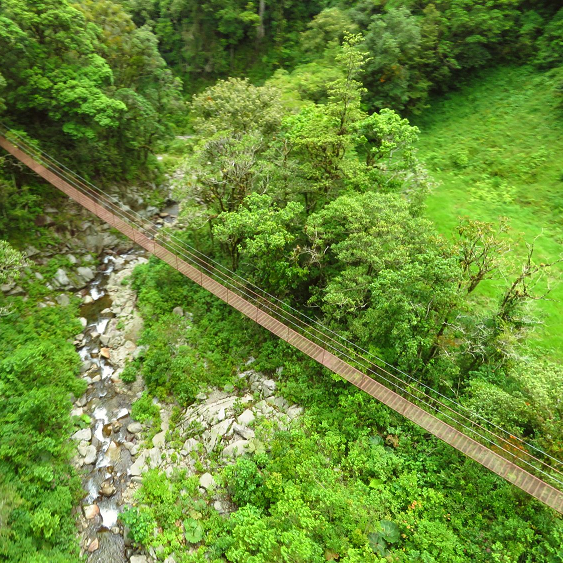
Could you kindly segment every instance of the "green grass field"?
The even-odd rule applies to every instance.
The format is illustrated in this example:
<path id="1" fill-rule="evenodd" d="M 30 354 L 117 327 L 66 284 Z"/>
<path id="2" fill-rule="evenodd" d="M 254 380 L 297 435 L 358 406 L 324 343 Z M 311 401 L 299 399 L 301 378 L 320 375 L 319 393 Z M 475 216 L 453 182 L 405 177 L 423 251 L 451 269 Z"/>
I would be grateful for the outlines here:
<path id="1" fill-rule="evenodd" d="M 557 101 L 550 78 L 527 67 L 502 67 L 483 73 L 458 91 L 434 100 L 431 108 L 415 121 L 422 131 L 418 155 L 425 162 L 437 184 L 428 201 L 427 214 L 444 234 L 452 233 L 460 216 L 486 221 L 497 221 L 499 216 L 510 218 L 511 236 L 530 242 L 540 235 L 535 244 L 537 262 L 552 261 L 563 253 L 563 110 L 557 107 Z M 532 312 L 546 324 L 533 332 L 532 339 L 535 346 L 549 348 L 549 353 L 554 359 L 563 360 L 563 268 L 560 263 L 553 271 L 556 278 L 548 300 L 533 302 Z M 491 281 L 484 286 L 482 296 L 492 298 L 502 290 L 503 283 Z M 522 243 L 515 253 L 522 255 L 524 247 Z"/>

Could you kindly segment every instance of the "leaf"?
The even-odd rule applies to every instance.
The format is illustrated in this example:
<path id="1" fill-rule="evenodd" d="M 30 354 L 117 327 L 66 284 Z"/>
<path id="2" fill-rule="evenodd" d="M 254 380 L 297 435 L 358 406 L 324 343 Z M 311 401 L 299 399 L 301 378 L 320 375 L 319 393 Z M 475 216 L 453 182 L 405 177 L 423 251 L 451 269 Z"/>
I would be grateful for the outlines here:
<path id="1" fill-rule="evenodd" d="M 326 561 L 334 561 L 339 559 L 340 555 L 337 553 L 329 549 L 325 549 L 324 556 Z"/>
<path id="2" fill-rule="evenodd" d="M 387 520 L 383 520 L 380 522 L 381 530 L 381 534 L 385 540 L 391 543 L 395 543 L 399 540 L 400 534 L 399 527 L 394 522 Z"/>
<path id="3" fill-rule="evenodd" d="M 370 437 L 369 439 L 369 443 L 373 446 L 378 446 L 383 445 L 383 438 L 379 435 L 376 434 L 376 435 Z"/>
<path id="4" fill-rule="evenodd" d="M 372 533 L 368 534 L 368 541 L 371 548 L 373 552 L 381 556 L 381 557 L 385 557 L 388 553 L 387 549 L 387 544 L 383 538 L 381 533 L 380 532 L 376 533 Z"/>
<path id="5" fill-rule="evenodd" d="M 198 521 L 192 518 L 189 518 L 184 521 L 184 535 L 187 542 L 192 543 L 198 543 L 202 539 L 204 534 L 204 530 L 202 524 Z"/>

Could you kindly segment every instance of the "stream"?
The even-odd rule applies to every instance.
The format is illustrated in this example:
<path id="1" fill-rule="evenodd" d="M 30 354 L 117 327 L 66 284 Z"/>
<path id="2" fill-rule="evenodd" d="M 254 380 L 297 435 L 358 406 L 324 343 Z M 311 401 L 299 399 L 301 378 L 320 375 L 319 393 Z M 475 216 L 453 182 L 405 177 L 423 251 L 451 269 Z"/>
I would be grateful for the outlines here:
<path id="1" fill-rule="evenodd" d="M 128 469 L 132 463 L 131 452 L 122 445 L 133 438 L 126 430 L 130 420 L 131 405 L 136 397 L 130 393 L 123 393 L 116 376 L 117 368 L 111 360 L 110 352 L 102 340 L 114 315 L 112 308 L 113 300 L 105 288 L 116 266 L 116 261 L 135 260 L 144 253 L 140 251 L 130 250 L 119 254 L 104 252 L 96 278 L 90 282 L 80 313 L 86 321 L 78 351 L 83 363 L 83 377 L 89 384 L 88 390 L 77 402 L 78 408 L 91 419 L 91 444 L 96 450 L 94 462 L 88 464 L 92 456 L 84 458 L 83 475 L 83 487 L 87 494 L 81 502 L 87 517 L 87 526 L 83 533 L 85 540 L 84 545 L 88 551 L 88 562 L 124 562 L 128 560 L 122 527 L 118 520 L 124 490 L 129 484 Z M 88 519 L 89 514 L 95 515 Z"/>
<path id="2" fill-rule="evenodd" d="M 73 414 L 78 416 L 87 415 L 90 419 L 90 426 L 75 434 L 74 439 L 79 441 L 76 463 L 83 476 L 83 488 L 86 494 L 81 502 L 82 548 L 89 563 L 124 563 L 130 560 L 133 550 L 124 535 L 123 525 L 117 518 L 124 504 L 124 495 L 132 480 L 138 482 L 139 477 L 131 477 L 129 470 L 134 460 L 133 456 L 139 448 L 137 433 L 130 415 L 132 403 L 141 395 L 144 385 L 140 378 L 132 385 L 126 385 L 118 378 L 126 359 L 135 354 L 136 346 L 126 331 L 134 318 L 135 293 L 127 286 L 122 286 L 120 282 L 138 263 L 146 261 L 146 251 L 135 247 L 115 252 L 109 249 L 103 249 L 95 278 L 82 290 L 83 304 L 80 312 L 84 329 L 76 338 L 75 345 L 82 361 L 82 377 L 88 384 L 88 390 L 75 402 Z M 173 221 L 177 207 L 173 204 L 162 212 L 158 227 Z"/>

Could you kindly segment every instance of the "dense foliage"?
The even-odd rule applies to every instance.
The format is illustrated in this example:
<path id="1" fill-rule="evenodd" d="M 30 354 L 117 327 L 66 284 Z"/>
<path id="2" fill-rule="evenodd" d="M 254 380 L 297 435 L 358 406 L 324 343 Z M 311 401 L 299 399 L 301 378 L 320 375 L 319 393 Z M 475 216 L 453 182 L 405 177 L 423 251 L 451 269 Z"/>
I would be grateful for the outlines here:
<path id="1" fill-rule="evenodd" d="M 563 383 L 563 368 L 524 346 L 532 320 L 526 304 L 544 296 L 559 249 L 538 258 L 537 243 L 512 241 L 506 222 L 489 216 L 441 224 L 442 235 L 425 214 L 425 200 L 434 182 L 415 152 L 421 132 L 406 119 L 426 110 L 431 94 L 454 89 L 475 71 L 502 63 L 529 64 L 541 79 L 547 106 L 555 106 L 563 90 L 563 10 L 550 0 L 437 0 L 278 2 L 163 0 L 3 0 L 0 5 L 0 119 L 30 142 L 100 183 L 154 180 L 160 172 L 156 154 L 176 132 L 190 133 L 180 157 L 183 176 L 174 188 L 181 202 L 184 239 L 252 282 L 301 308 L 373 353 L 560 458 L 563 415 L 557 391 Z M 152 395 L 188 406 L 204 385 L 237 387 L 236 371 L 252 354 L 259 355 L 256 367 L 268 373 L 284 367 L 280 384 L 286 397 L 307 407 L 307 416 L 284 434 L 268 435 L 271 449 L 241 459 L 223 474 L 222 487 L 239 510 L 222 519 L 199 494 L 196 478 L 152 472 L 146 476 L 137 507 L 123 516 L 137 544 L 163 547 L 186 561 L 278 562 L 359 561 L 563 561 L 561 520 L 503 482 L 303 358 L 202 294 L 166 266 L 152 262 L 136 271 L 133 282 L 146 323 L 143 353 L 124 370 L 124 382 L 141 375 L 149 388 L 133 409 L 137 419 L 158 420 Z M 79 395 L 78 358 L 68 340 L 77 330 L 74 308 L 36 307 L 47 290 L 40 284 L 27 284 L 30 300 L 0 301 L 0 560 L 76 561 L 71 509 L 81 494 L 70 466 L 70 398 Z M 57 201 L 48 188 L 10 158 L 0 159 L 0 235 L 20 245 L 34 235 L 45 200 Z M 481 156 L 451 136 L 424 160 L 434 175 L 450 168 L 466 174 L 463 189 L 490 197 L 499 186 L 512 198 L 506 166 L 495 146 Z M 0 283 L 10 282 L 26 264 L 22 255 L 0 240 Z M 548 156 L 540 147 L 517 168 L 527 187 Z M 194 318 L 180 323 L 170 313 L 175 304 L 190 310 Z M 177 552 L 186 543 L 199 546 L 192 554 Z M 506 118 L 502 110 L 490 117 L 495 123 Z"/>
<path id="2" fill-rule="evenodd" d="M 149 391 L 161 394 L 168 390 L 179 394 L 183 381 L 200 391 L 212 378 L 215 385 L 231 389 L 241 384 L 234 369 L 243 365 L 251 351 L 257 357 L 251 368 L 271 374 L 284 368 L 278 382 L 287 399 L 306 406 L 307 415 L 284 432 L 274 434 L 269 421 L 258 422 L 255 428 L 262 450 L 238 459 L 235 464 L 221 470 L 218 456 L 200 453 L 194 457 L 196 470 L 203 472 L 202 460 L 212 470 L 221 490 L 239 509 L 225 517 L 212 508 L 214 495 L 202 494 L 197 477 L 179 471 L 170 476 L 155 469 L 146 474 L 135 505 L 122 518 L 130 527 L 133 540 L 146 548 L 160 546 L 162 558 L 172 553 L 182 563 L 222 562 L 303 562 L 344 561 L 348 563 L 395 561 L 454 562 L 485 561 L 560 561 L 563 532 L 560 519 L 497 477 L 409 423 L 383 405 L 329 374 L 225 305 L 217 305 L 206 293 L 155 260 L 135 273 L 136 283 L 141 282 L 140 303 L 151 336 L 170 343 L 169 354 L 179 356 L 183 348 L 173 345 L 179 337 L 192 348 L 193 364 L 207 364 L 206 381 L 195 381 L 190 371 L 170 364 L 158 383 L 149 378 Z M 159 323 L 178 304 L 195 312 L 188 326 L 165 330 Z M 154 366 L 150 354 L 137 367 L 147 375 Z M 171 447 L 185 439 L 171 427 L 168 438 Z M 144 401 L 140 415 L 150 412 L 151 400 Z M 532 383 L 537 372 L 517 375 Z M 226 368 L 215 363 L 215 358 L 229 358 Z M 490 412 L 502 412 L 498 405 Z M 553 403 L 546 395 L 545 404 Z"/>
<path id="3" fill-rule="evenodd" d="M 121 180 L 145 167 L 148 156 L 154 150 L 155 142 L 169 131 L 174 105 L 179 103 L 178 93 L 179 85 L 159 53 L 156 39 L 149 28 L 137 28 L 129 15 L 117 4 L 110 2 L 88 2 L 72 5 L 68 2 L 24 2 L 20 0 L 9 0 L 0 6 L 0 47 L 3 53 L 0 69 L 4 118 L 11 127 L 24 129 L 31 136 L 41 140 L 43 148 L 53 152 L 62 161 L 70 162 L 84 174 Z"/>
<path id="4" fill-rule="evenodd" d="M 82 496 L 80 481 L 69 462 L 75 451 L 68 437 L 76 428 L 70 418 L 71 396 L 79 396 L 85 389 L 85 383 L 77 377 L 80 361 L 69 339 L 80 330 L 76 311 L 72 308 L 51 307 L 39 308 L 34 300 L 27 303 L 12 299 L 9 305 L 0 305 L 0 433 L 0 561 L 76 562 L 75 523 L 70 511 Z"/>

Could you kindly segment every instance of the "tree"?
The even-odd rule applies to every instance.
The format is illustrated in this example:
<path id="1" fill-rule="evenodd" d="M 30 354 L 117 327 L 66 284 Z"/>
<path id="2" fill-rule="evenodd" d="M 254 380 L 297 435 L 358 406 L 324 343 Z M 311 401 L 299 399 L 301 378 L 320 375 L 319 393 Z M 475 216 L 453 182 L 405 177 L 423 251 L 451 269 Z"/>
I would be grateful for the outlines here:
<path id="1" fill-rule="evenodd" d="M 194 150 L 183 162 L 184 178 L 176 187 L 176 192 L 183 201 L 182 210 L 184 217 L 191 217 L 191 223 L 202 226 L 209 221 L 213 221 L 219 213 L 235 212 L 251 193 L 265 193 L 269 188 L 269 179 L 275 163 L 264 158 L 264 154 L 270 149 L 281 123 L 282 111 L 277 89 L 269 87 L 254 87 L 246 80 L 232 79 L 220 82 L 194 98 L 192 105 L 194 116 L 194 126 L 199 135 L 199 141 Z"/>
<path id="2" fill-rule="evenodd" d="M 244 267 L 244 271 L 249 273 L 254 283 L 267 291 L 273 291 L 277 296 L 281 296 L 306 274 L 305 270 L 299 266 L 294 250 L 294 245 L 299 233 L 299 222 L 304 208 L 296 202 L 290 202 L 283 208 L 279 208 L 274 202 L 271 195 L 254 193 L 249 195 L 236 211 L 224 213 L 218 216 L 214 231 L 217 240 L 225 245 L 230 256 L 232 269 L 236 270 L 242 260 Z"/>
<path id="3" fill-rule="evenodd" d="M 208 138 L 220 132 L 224 133 L 233 132 L 239 134 L 243 133 L 258 132 L 266 136 L 274 134 L 280 127 L 283 114 L 279 91 L 271 86 L 256 87 L 251 84 L 248 79 L 231 78 L 227 80 L 220 80 L 213 86 L 208 88 L 201 93 L 193 97 L 191 104 L 194 128 L 198 135 Z"/>
<path id="4" fill-rule="evenodd" d="M 457 250 L 464 277 L 464 284 L 467 294 L 472 293 L 483 280 L 492 277 L 502 263 L 503 256 L 511 250 L 510 242 L 501 236 L 508 231 L 507 218 L 500 218 L 497 228 L 491 223 L 472 220 L 465 218 L 460 221 L 458 228 L 459 240 L 457 244 Z"/>
<path id="5" fill-rule="evenodd" d="M 390 362 L 401 361 L 402 366 L 412 369 L 421 365 L 433 343 L 444 318 L 458 300 L 456 285 L 461 272 L 450 249 L 437 236 L 427 220 L 412 216 L 408 203 L 402 197 L 392 194 L 368 192 L 341 196 L 307 219 L 306 231 L 312 246 L 312 254 L 316 256 L 321 282 L 312 299 L 312 303 L 322 308 L 328 319 L 361 344 L 384 350 Z"/>
<path id="6" fill-rule="evenodd" d="M 158 52 L 156 39 L 149 29 L 137 29 L 122 7 L 106 0 L 96 3 L 86 1 L 73 7 L 67 2 L 24 3 L 19 0 L 9 0 L 0 6 L 0 48 L 4 54 L 1 71 L 6 84 L 4 97 L 11 125 L 25 129 L 32 137 L 43 141 L 42 147 L 62 161 L 70 161 L 83 173 L 108 178 L 122 177 L 144 167 L 156 140 L 168 134 L 179 92 L 179 83 L 172 76 Z M 95 152 L 97 159 L 90 158 Z"/>

